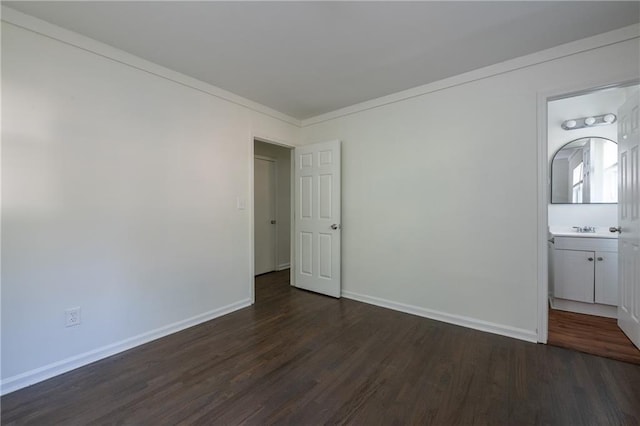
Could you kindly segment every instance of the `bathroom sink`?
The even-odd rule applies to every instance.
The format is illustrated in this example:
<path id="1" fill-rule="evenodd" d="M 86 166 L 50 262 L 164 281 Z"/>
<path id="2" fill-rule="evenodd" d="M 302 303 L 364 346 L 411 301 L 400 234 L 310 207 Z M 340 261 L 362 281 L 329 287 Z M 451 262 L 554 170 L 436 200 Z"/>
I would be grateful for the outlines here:
<path id="1" fill-rule="evenodd" d="M 576 237 L 583 238 L 606 238 L 617 239 L 619 234 L 609 232 L 608 228 L 604 227 L 595 227 L 595 232 L 589 232 L 579 231 L 574 228 L 568 227 L 550 227 L 549 232 L 552 236 Z"/>

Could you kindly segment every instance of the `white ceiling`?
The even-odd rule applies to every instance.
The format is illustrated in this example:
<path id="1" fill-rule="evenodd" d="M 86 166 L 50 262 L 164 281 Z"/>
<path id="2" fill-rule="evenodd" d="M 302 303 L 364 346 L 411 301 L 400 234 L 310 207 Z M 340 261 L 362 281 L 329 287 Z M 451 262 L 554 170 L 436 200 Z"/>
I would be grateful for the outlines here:
<path id="1" fill-rule="evenodd" d="M 265 105 L 296 118 L 303 119 L 575 40 L 640 22 L 640 2 L 520 2 L 182 2 L 106 2 L 82 1 L 77 2 L 2 2 L 10 7 L 74 31 Z"/>

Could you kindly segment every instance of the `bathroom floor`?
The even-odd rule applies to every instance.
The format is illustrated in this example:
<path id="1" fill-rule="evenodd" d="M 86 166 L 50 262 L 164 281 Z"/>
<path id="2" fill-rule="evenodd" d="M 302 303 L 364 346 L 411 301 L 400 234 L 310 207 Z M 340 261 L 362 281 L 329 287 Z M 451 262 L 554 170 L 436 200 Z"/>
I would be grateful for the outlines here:
<path id="1" fill-rule="evenodd" d="M 595 355 L 640 365 L 640 352 L 626 336 L 617 325 L 616 319 L 595 316 L 556 310 L 549 308 L 548 344 L 575 350 Z"/>

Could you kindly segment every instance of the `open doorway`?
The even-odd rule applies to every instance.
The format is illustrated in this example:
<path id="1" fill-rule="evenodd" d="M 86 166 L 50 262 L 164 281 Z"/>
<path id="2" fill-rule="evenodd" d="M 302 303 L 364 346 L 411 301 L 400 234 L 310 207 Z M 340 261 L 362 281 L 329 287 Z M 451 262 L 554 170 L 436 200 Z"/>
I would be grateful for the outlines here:
<path id="1" fill-rule="evenodd" d="M 619 135 L 618 119 L 625 105 L 638 95 L 638 84 L 598 90 L 551 99 L 547 103 L 547 153 L 549 176 L 549 193 L 547 209 L 548 229 L 548 343 L 554 345 L 629 362 L 640 364 L 640 351 L 618 325 L 619 311 L 622 296 L 619 289 L 620 273 L 618 230 L 620 225 L 619 198 L 621 187 L 618 143 Z"/>
<path id="2" fill-rule="evenodd" d="M 286 147 L 255 139 L 254 145 L 254 276 L 260 276 L 281 271 L 288 271 L 291 265 L 291 160 L 292 150 Z"/>

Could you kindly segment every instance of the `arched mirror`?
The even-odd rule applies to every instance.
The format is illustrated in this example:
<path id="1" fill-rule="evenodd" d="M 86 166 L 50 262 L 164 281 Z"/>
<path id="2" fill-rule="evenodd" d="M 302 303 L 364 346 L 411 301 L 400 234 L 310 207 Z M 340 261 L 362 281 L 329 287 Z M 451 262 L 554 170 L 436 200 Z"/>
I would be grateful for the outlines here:
<path id="1" fill-rule="evenodd" d="M 569 142 L 559 149 L 553 158 L 551 166 L 551 202 L 555 204 L 562 204 L 618 203 L 618 151 L 617 143 L 608 139 L 597 137 L 586 137 Z"/>

